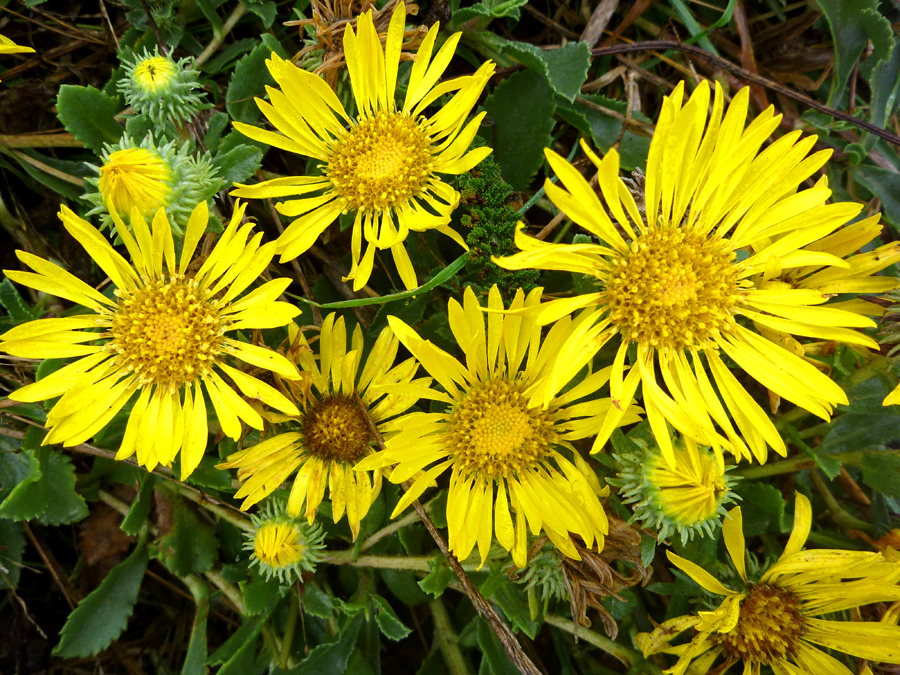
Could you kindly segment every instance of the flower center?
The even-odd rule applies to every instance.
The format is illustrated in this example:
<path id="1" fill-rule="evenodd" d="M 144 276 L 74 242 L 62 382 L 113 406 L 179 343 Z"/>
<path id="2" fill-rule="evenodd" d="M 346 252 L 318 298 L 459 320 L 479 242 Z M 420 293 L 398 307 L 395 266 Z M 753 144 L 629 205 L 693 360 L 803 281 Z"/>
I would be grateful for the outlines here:
<path id="1" fill-rule="evenodd" d="M 259 528 L 254 539 L 254 551 L 257 558 L 263 563 L 274 569 L 284 568 L 296 564 L 302 560 L 306 552 L 305 542 L 300 539 L 296 527 L 288 523 L 270 522 Z"/>
<path id="2" fill-rule="evenodd" d="M 360 119 L 336 145 L 325 172 L 338 194 L 347 200 L 350 209 L 370 210 L 385 209 L 404 202 L 421 192 L 432 173 L 431 143 L 429 137 L 409 115 L 379 112 L 375 116 Z"/>
<path id="3" fill-rule="evenodd" d="M 766 585 L 757 585 L 752 588 L 741 604 L 738 624 L 729 633 L 716 633 L 711 636 L 720 643 L 728 656 L 745 661 L 768 663 L 776 659 L 795 654 L 804 628 L 804 619 L 798 608 L 798 601 L 794 596 L 780 589 Z"/>
<path id="4" fill-rule="evenodd" d="M 129 148 L 114 152 L 100 169 L 99 190 L 108 210 L 124 215 L 130 214 L 131 210 L 136 207 L 143 216 L 153 215 L 160 207 L 166 207 L 171 191 L 170 184 L 171 172 L 167 163 L 155 153 L 143 148 Z"/>
<path id="5" fill-rule="evenodd" d="M 529 407 L 523 394 L 524 384 L 503 379 L 496 379 L 476 384 L 456 407 L 450 420 L 448 430 L 451 446 L 455 451 L 457 464 L 464 473 L 475 473 L 492 477 L 503 477 L 522 470 L 544 459 L 550 447 L 557 439 L 550 413 L 539 407 Z"/>
<path id="6" fill-rule="evenodd" d="M 739 269 L 733 262 L 735 255 L 721 239 L 709 239 L 699 233 L 677 227 L 648 230 L 631 244 L 630 249 L 614 266 L 605 285 L 611 320 L 626 338 L 662 350 L 705 348 L 721 332 L 731 332 L 735 323 L 731 309 L 738 299 L 737 280 Z"/>
<path id="7" fill-rule="evenodd" d="M 303 432 L 305 445 L 312 454 L 324 460 L 341 461 L 354 464 L 367 454 L 368 447 L 373 438 L 366 420 L 353 399 L 345 395 L 333 395 L 317 401 L 306 411 L 303 424 Z"/>
<path id="8" fill-rule="evenodd" d="M 106 347 L 119 353 L 122 364 L 127 370 L 135 372 L 141 385 L 158 384 L 176 388 L 204 374 L 222 351 L 220 339 L 224 329 L 215 304 L 201 295 L 196 283 L 178 276 L 169 280 L 152 280 L 145 287 L 132 291 L 117 292 L 119 301 L 111 327 L 112 340 Z"/>
<path id="9" fill-rule="evenodd" d="M 173 63 L 167 59 L 161 56 L 155 56 L 143 60 L 135 68 L 133 76 L 134 81 L 143 89 L 148 92 L 156 92 L 168 86 L 176 74 L 176 69 Z"/>

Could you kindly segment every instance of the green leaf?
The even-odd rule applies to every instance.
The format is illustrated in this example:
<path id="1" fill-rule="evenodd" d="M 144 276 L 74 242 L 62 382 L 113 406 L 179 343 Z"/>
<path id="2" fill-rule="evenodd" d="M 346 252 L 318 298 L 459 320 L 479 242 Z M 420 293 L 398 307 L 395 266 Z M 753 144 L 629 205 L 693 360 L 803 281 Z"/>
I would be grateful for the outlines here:
<path id="1" fill-rule="evenodd" d="M 391 640 L 398 641 L 407 637 L 412 631 L 401 621 L 385 598 L 377 595 L 370 595 L 370 601 L 375 605 L 375 620 L 382 633 Z"/>
<path id="2" fill-rule="evenodd" d="M 851 172 L 852 177 L 860 183 L 873 194 L 881 200 L 883 213 L 892 226 L 895 233 L 900 233 L 900 174 L 890 169 L 866 165 L 861 165 L 854 168 Z"/>
<path id="3" fill-rule="evenodd" d="M 223 22 L 215 9 L 223 3 L 212 0 L 195 0 L 197 6 L 201 11 L 203 15 L 208 21 L 216 37 L 221 41 L 222 34 Z"/>
<path id="4" fill-rule="evenodd" d="M 47 156 L 33 149 L 23 148 L 19 152 L 35 160 L 38 164 L 27 161 L 21 157 L 15 157 L 22 169 L 35 181 L 70 199 L 77 200 L 84 194 L 84 187 L 78 183 L 78 179 L 88 175 L 94 175 L 84 162 L 77 162 L 66 160 L 58 160 Z M 73 177 L 73 180 L 66 180 L 55 173 L 42 169 L 39 165 L 44 165 L 54 170 Z"/>
<path id="5" fill-rule="evenodd" d="M 717 56 L 720 55 L 712 43 L 706 35 L 707 31 L 704 31 L 697 22 L 683 0 L 670 0 L 673 8 L 680 19 L 691 34 L 691 42 L 697 41 L 703 49 Z"/>
<path id="6" fill-rule="evenodd" d="M 530 638 L 534 638 L 540 626 L 540 622 L 531 619 L 531 613 L 521 587 L 510 580 L 507 575 L 502 575 L 489 597 L 502 609 L 513 628 L 523 630 Z"/>
<path id="7" fill-rule="evenodd" d="M 276 605 L 286 592 L 287 588 L 280 585 L 276 579 L 267 580 L 264 576 L 261 576 L 255 568 L 251 568 L 249 581 L 240 582 L 246 613 L 251 616 L 263 613 L 268 607 Z"/>
<path id="8" fill-rule="evenodd" d="M 882 59 L 894 37 L 890 22 L 877 11 L 879 0 L 815 0 L 824 13 L 832 35 L 835 54 L 835 65 L 831 89 L 828 100 L 828 105 L 835 105 L 843 94 L 855 65 L 870 39 Z"/>
<path id="9" fill-rule="evenodd" d="M 218 460 L 210 455 L 205 455 L 196 469 L 191 473 L 185 483 L 206 490 L 231 491 L 231 475 L 227 470 L 215 468 Z M 180 463 L 178 467 L 173 467 L 180 471 Z"/>
<path id="10" fill-rule="evenodd" d="M 35 450 L 27 449 L 22 452 L 19 460 L 15 460 L 12 468 L 21 479 L 0 505 L 0 516 L 17 520 L 29 520 L 37 518 L 44 525 L 57 525 L 80 521 L 88 515 L 88 509 L 83 497 L 76 492 L 74 468 L 68 457 L 48 447 Z M 26 461 L 28 466 L 23 476 L 22 470 Z M 26 449 L 28 446 L 28 437 L 26 436 Z M 4 489 L 0 497 L 6 494 Z"/>
<path id="11" fill-rule="evenodd" d="M 25 539 L 24 526 L 20 523 L 14 522 L 8 519 L 0 518 L 0 589 L 17 587 L 20 577 L 21 563 L 26 543 Z"/>
<path id="12" fill-rule="evenodd" d="M 454 578 L 454 574 L 447 564 L 443 556 L 436 558 L 429 562 L 430 572 L 426 577 L 418 582 L 419 587 L 425 592 L 430 594 L 435 598 L 439 597 L 444 591 L 447 586 Z"/>
<path id="13" fill-rule="evenodd" d="M 146 474 L 143 478 L 137 499 L 133 502 L 120 527 L 127 534 L 135 536 L 139 533 L 141 528 L 148 517 L 153 500 L 153 491 L 157 477 L 151 474 Z"/>
<path id="14" fill-rule="evenodd" d="M 314 648 L 304 660 L 296 667 L 290 670 L 283 670 L 277 667 L 272 671 L 272 675 L 321 675 L 325 673 L 345 673 L 348 661 L 356 646 L 357 641 L 364 619 L 362 615 L 357 615 L 344 627 L 336 641 L 320 645 Z"/>
<path id="15" fill-rule="evenodd" d="M 0 501 L 0 518 L 8 518 L 14 520 L 31 520 L 44 512 L 46 505 L 34 492 L 29 493 L 28 488 L 41 478 L 40 464 L 35 453 L 31 451 L 23 451 L 19 453 L 0 453 Z"/>
<path id="16" fill-rule="evenodd" d="M 105 94 L 96 88 L 73 85 L 61 85 L 57 100 L 58 118 L 67 131 L 71 133 L 95 154 L 100 154 L 104 143 L 114 144 L 122 137 L 123 127 L 116 122 L 115 115 L 122 109 L 119 100 Z"/>
<path id="17" fill-rule="evenodd" d="M 740 503 L 743 520 L 744 533 L 746 537 L 755 536 L 763 533 L 774 527 L 777 532 L 786 532 L 786 527 L 784 519 L 785 511 L 785 502 L 779 490 L 771 485 L 755 481 L 744 481 L 737 484 L 735 493 L 743 499 Z"/>
<path id="18" fill-rule="evenodd" d="M 579 41 L 570 43 L 557 49 L 544 50 L 525 42 L 508 42 L 503 48 L 502 53 L 525 65 L 539 74 L 546 80 L 553 92 L 572 102 L 586 80 L 591 60 L 591 51 L 587 44 Z"/>
<path id="19" fill-rule="evenodd" d="M 261 114 L 253 97 L 264 96 L 266 85 L 275 85 L 274 81 L 269 73 L 265 63 L 274 50 L 283 58 L 289 57 L 284 49 L 272 35 L 264 32 L 261 37 L 261 43 L 237 63 L 226 92 L 226 109 L 232 120 L 252 124 L 260 119 Z"/>
<path id="20" fill-rule="evenodd" d="M 18 323 L 33 320 L 39 316 L 32 309 L 23 299 L 16 288 L 8 278 L 4 278 L 0 284 L 0 303 L 6 310 L 12 320 Z"/>
<path id="21" fill-rule="evenodd" d="M 885 495 L 896 498 L 900 498 L 900 456 L 874 453 L 867 453 L 859 463 L 862 473 L 863 482 L 873 489 Z"/>
<path id="22" fill-rule="evenodd" d="M 212 162 L 214 166 L 227 183 L 236 183 L 244 181 L 255 173 L 261 165 L 263 152 L 254 146 L 244 145 L 235 148 L 224 154 L 217 155 Z"/>
<path id="23" fill-rule="evenodd" d="M 149 558 L 146 546 L 141 543 L 125 561 L 114 567 L 99 586 L 80 602 L 67 620 L 61 632 L 60 642 L 53 650 L 54 655 L 64 658 L 92 656 L 109 646 L 124 630 L 135 605 Z"/>
<path id="24" fill-rule="evenodd" d="M 209 152 L 216 153 L 224 131 L 228 124 L 229 119 L 227 114 L 220 112 L 216 112 L 209 120 L 206 134 L 203 139 L 203 145 Z"/>
<path id="25" fill-rule="evenodd" d="M 209 605 L 209 591 L 205 581 L 196 575 L 187 578 L 185 582 L 194 598 L 196 608 L 184 663 L 182 668 L 181 675 L 206 675 L 205 662 L 207 658 L 207 628 Z"/>
<path id="26" fill-rule="evenodd" d="M 383 569 L 378 572 L 385 583 L 385 584 L 394 596 L 404 603 L 411 606 L 423 604 L 429 600 L 428 596 L 424 593 L 416 579 L 410 573 L 397 570 Z"/>
<path id="27" fill-rule="evenodd" d="M 900 91 L 900 41 L 891 35 L 889 38 L 887 56 L 882 55 L 879 60 L 873 61 L 874 54 L 867 59 L 865 68 L 861 66 L 860 70 L 869 83 L 871 92 L 870 113 L 870 121 L 881 128 L 885 127 L 887 121 L 896 111 L 898 104 L 898 91 Z M 878 139 L 872 135 L 868 135 L 869 142 L 873 146 Z"/>
<path id="28" fill-rule="evenodd" d="M 325 619 L 333 617 L 336 604 L 332 597 L 317 587 L 312 585 L 305 585 L 301 599 L 302 607 L 303 611 L 312 616 Z"/>
<path id="29" fill-rule="evenodd" d="M 489 19 L 507 17 L 516 21 L 520 19 L 520 8 L 528 3 L 528 0 L 482 0 L 482 2 L 469 7 L 454 10 L 449 27 L 452 30 L 460 27 L 465 23 L 475 18 L 484 18 Z"/>
<path id="30" fill-rule="evenodd" d="M 169 501 L 172 507 L 173 521 L 172 529 L 159 539 L 156 555 L 172 573 L 181 576 L 202 573 L 210 570 L 217 559 L 218 541 L 213 526 L 200 520 L 196 514 L 179 498 L 173 496 Z"/>
<path id="31" fill-rule="evenodd" d="M 821 453 L 845 452 L 865 448 L 869 449 L 890 446 L 900 438 L 900 408 L 896 406 L 883 406 L 882 401 L 892 389 L 884 374 L 879 374 L 856 385 L 847 392 L 849 403 L 845 413 L 835 420 L 818 448 Z"/>
<path id="32" fill-rule="evenodd" d="M 273 610 L 274 605 L 259 616 L 245 620 L 241 625 L 207 660 L 205 665 L 212 666 L 232 661 L 236 655 L 250 644 L 255 643 L 255 639 Z M 221 675 L 225 668 L 219 671 Z"/>
<path id="33" fill-rule="evenodd" d="M 277 12 L 277 8 L 276 3 L 271 0 L 265 0 L 261 2 L 257 0 L 245 0 L 244 5 L 249 10 L 260 18 L 265 28 L 271 27 L 275 19 Z"/>
<path id="34" fill-rule="evenodd" d="M 525 191 L 544 160 L 544 149 L 552 144 L 550 133 L 554 125 L 553 117 L 556 107 L 550 86 L 542 76 L 531 70 L 525 70 L 514 74 L 500 84 L 483 104 L 494 121 L 494 157 L 501 168 L 502 176 L 515 190 Z"/>

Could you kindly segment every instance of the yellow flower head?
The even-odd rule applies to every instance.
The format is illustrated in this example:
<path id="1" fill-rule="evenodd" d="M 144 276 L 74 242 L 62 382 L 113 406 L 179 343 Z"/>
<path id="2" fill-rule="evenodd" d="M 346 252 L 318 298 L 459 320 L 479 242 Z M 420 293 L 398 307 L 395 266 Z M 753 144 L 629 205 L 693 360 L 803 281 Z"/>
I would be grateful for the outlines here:
<path id="1" fill-rule="evenodd" d="M 637 641 L 646 656 L 662 652 L 679 654 L 677 663 L 666 674 L 707 673 L 721 656 L 726 663 L 715 670 L 723 673 L 731 664 L 743 662 L 745 674 L 759 675 L 761 666 L 768 665 L 776 675 L 853 675 L 844 665 L 816 647 L 822 646 L 873 661 L 900 664 L 900 627 L 883 623 L 830 620 L 820 616 L 876 602 L 900 600 L 900 563 L 886 561 L 879 553 L 838 550 L 802 550 L 811 528 L 811 508 L 808 498 L 797 492 L 794 529 L 780 558 L 754 583 L 748 579 L 740 506 L 733 509 L 723 525 L 723 539 L 734 566 L 746 587 L 741 591 L 732 591 L 698 565 L 669 552 L 669 560 L 707 591 L 726 598 L 716 610 L 668 620 L 650 634 L 639 634 Z M 692 627 L 696 632 L 690 644 L 674 648 L 669 644 L 679 633 Z"/>
<path id="2" fill-rule="evenodd" d="M 632 520 L 640 520 L 647 526 L 658 530 L 658 539 L 663 540 L 675 533 L 680 534 L 683 544 L 696 535 L 711 535 L 725 513 L 724 504 L 733 501 L 734 496 L 730 489 L 731 483 L 721 458 L 707 448 L 701 448 L 690 437 L 674 444 L 676 465 L 672 466 L 664 459 L 656 442 L 647 443 L 637 438 L 630 438 L 633 447 L 613 455 L 622 466 L 617 479 L 610 479 L 611 483 L 620 487 L 620 494 L 624 504 L 633 504 L 634 516 Z"/>
<path id="3" fill-rule="evenodd" d="M 183 480 L 198 466 L 208 441 L 206 392 L 224 433 L 234 439 L 241 437 L 241 420 L 253 428 L 262 429 L 263 418 L 221 376 L 226 374 L 241 393 L 287 413 L 296 413 L 296 407 L 274 388 L 228 364 L 232 358 L 292 379 L 299 376 L 293 364 L 271 350 L 227 337 L 230 331 L 282 327 L 300 312 L 293 305 L 276 301 L 290 283 L 290 279 L 272 279 L 242 297 L 238 297 L 264 273 L 274 254 L 274 242 L 260 246 L 262 235 L 250 236 L 254 224 L 241 222 L 245 207 L 239 204 L 221 238 L 198 269 L 190 263 L 209 222 L 205 201 L 196 206 L 189 220 L 180 258 L 176 258 L 170 223 L 160 209 L 150 228 L 135 210 L 132 215 L 133 236 L 120 220 L 117 229 L 131 259 L 131 264 L 112 248 L 100 232 L 63 205 L 59 214 L 67 231 L 82 245 L 115 285 L 114 294 L 104 295 L 63 269 L 32 254 L 17 250 L 18 258 L 35 272 L 4 271 L 9 279 L 82 305 L 88 313 L 31 321 L 0 335 L 0 349 L 14 356 L 33 358 L 80 358 L 47 376 L 10 394 L 11 399 L 30 403 L 60 397 L 46 416 L 49 432 L 42 443 L 74 446 L 94 437 L 136 395 L 117 458 L 122 459 L 137 453 L 138 463 L 151 471 L 157 464 L 169 465 L 181 450 L 181 476 Z"/>
<path id="4" fill-rule="evenodd" d="M 251 566 L 257 566 L 262 574 L 268 578 L 275 576 L 284 584 L 291 583 L 294 579 L 301 580 L 303 572 L 314 572 L 316 564 L 323 559 L 321 552 L 324 532 L 318 524 L 309 526 L 285 514 L 283 506 L 276 502 L 270 502 L 264 514 L 251 516 L 254 529 L 243 549 L 251 552 Z"/>
<path id="5" fill-rule="evenodd" d="M 466 559 L 477 543 L 483 565 L 491 546 L 492 534 L 520 568 L 527 563 L 527 529 L 536 535 L 543 530 L 558 549 L 571 558 L 581 559 L 569 535 L 578 534 L 589 548 L 596 542 L 601 550 L 609 524 L 597 495 L 604 494 L 594 473 L 570 443 L 595 434 L 611 401 L 602 397 L 583 402 L 607 383 L 610 369 L 588 373 L 564 394 L 559 392 L 580 373 L 591 356 L 561 360 L 559 348 L 572 336 L 586 349 L 599 335 L 593 323 L 567 317 L 555 324 L 542 343 L 540 328 L 530 316 L 502 316 L 503 304 L 496 285 L 489 292 L 487 330 L 484 315 L 471 287 L 466 289 L 462 306 L 455 299 L 449 302 L 449 324 L 465 358 L 465 364 L 428 341 L 395 316 L 388 319 L 397 337 L 444 389 L 428 392 L 426 397 L 447 405 L 445 412 L 413 412 L 390 423 L 386 450 L 364 461 L 358 469 L 395 465 L 389 479 L 395 484 L 414 479 L 392 514 L 398 515 L 445 471 L 451 470 L 447 508 L 449 547 L 461 559 Z M 535 289 L 526 298 L 520 289 L 511 304 L 510 311 L 536 306 L 542 289 Z M 624 422 L 639 420 L 626 401 Z"/>
<path id="6" fill-rule="evenodd" d="M 172 190 L 170 184 L 172 177 L 171 167 L 159 153 L 143 147 L 131 147 L 112 152 L 106 161 L 100 168 L 98 187 L 106 208 L 119 214 L 130 214 L 132 209 L 136 209 L 145 217 L 168 205 Z"/>
<path id="7" fill-rule="evenodd" d="M 669 464 L 676 462 L 668 425 L 719 453 L 724 446 L 740 458 L 766 460 L 768 446 L 784 456 L 787 448 L 770 419 L 726 366 L 726 356 L 772 392 L 827 420 L 836 404 L 848 402 L 843 389 L 812 365 L 770 339 L 766 330 L 872 347 L 877 343 L 854 328 L 871 327 L 874 322 L 857 313 L 822 305 L 831 295 L 815 286 L 797 288 L 778 279 L 788 271 L 847 267 L 836 255 L 816 249 L 816 244 L 858 215 L 862 205 L 847 203 L 826 204 L 831 193 L 823 179 L 811 189 L 797 189 L 828 160 L 830 150 L 808 155 L 817 138 L 792 131 L 761 151 L 761 147 L 782 120 L 770 107 L 744 128 L 750 90 L 739 91 L 726 111 L 723 93 L 717 84 L 709 116 L 710 88 L 704 81 L 683 105 L 683 82 L 665 100 L 649 152 L 642 210 L 619 175 L 619 156 L 613 149 L 601 161 L 583 141 L 582 147 L 598 171 L 599 195 L 570 163 L 549 149 L 545 153 L 561 184 L 545 183 L 546 194 L 568 216 L 601 240 L 599 244 L 548 244 L 518 232 L 515 240 L 522 252 L 494 261 L 507 269 L 552 269 L 592 275 L 598 282 L 598 292 L 547 303 L 536 310 L 541 324 L 581 307 L 594 308 L 593 322 L 621 339 L 611 375 L 611 394 L 615 401 L 629 401 L 641 387 L 648 420 Z M 595 444 L 597 452 L 608 439 L 624 410 L 614 405 Z"/>
<path id="8" fill-rule="evenodd" d="M 333 518 L 336 523 L 346 512 L 354 540 L 358 534 L 361 521 L 381 490 L 381 472 L 353 471 L 354 465 L 371 453 L 376 442 L 371 425 L 382 433 L 387 419 L 406 411 L 418 398 L 403 392 L 405 387 L 413 391 L 431 384 L 429 378 L 413 380 L 419 366 L 413 358 L 392 367 L 400 344 L 388 328 L 382 331 L 367 358 L 363 359 L 363 335 L 359 325 L 354 330 L 348 352 L 345 320 L 332 313 L 324 320 L 318 342 L 319 358 L 317 362 L 306 338 L 295 324 L 290 327 L 291 345 L 287 352 L 288 359 L 299 366 L 306 377 L 299 382 L 286 383 L 285 392 L 299 409 L 295 414 L 270 416 L 271 421 L 284 424 L 282 432 L 256 445 L 233 454 L 218 468 L 237 468 L 241 487 L 235 496 L 245 499 L 241 508 L 246 509 L 270 494 L 297 469 L 287 507 L 288 515 L 299 516 L 305 501 L 305 515 L 311 525 L 328 486 Z"/>
<path id="9" fill-rule="evenodd" d="M 147 56 L 135 63 L 133 75 L 134 82 L 146 92 L 157 93 L 168 88 L 173 82 L 177 74 L 177 68 L 171 59 L 158 55 Z"/>
<path id="10" fill-rule="evenodd" d="M 402 108 L 395 104 L 395 91 L 406 17 L 404 3 L 399 3 L 390 23 L 383 50 L 369 10 L 359 18 L 356 34 L 350 26 L 344 31 L 343 46 L 357 109 L 357 119 L 351 119 L 335 94 L 322 79 L 272 54 L 267 68 L 281 89 L 268 88 L 270 103 L 257 99 L 260 109 L 280 134 L 235 122 L 235 128 L 254 140 L 319 160 L 323 175 L 279 178 L 252 186 L 241 186 L 231 194 L 242 197 L 265 198 L 298 196 L 293 200 L 277 204 L 278 211 L 295 219 L 278 240 L 282 263 L 304 253 L 341 213 L 356 212 L 351 244 L 352 266 L 347 279 L 352 279 L 354 291 L 363 287 L 371 276 L 376 249 L 390 249 L 405 287 L 417 287 L 416 276 L 404 244 L 409 232 L 436 229 L 465 246 L 460 235 L 448 227 L 450 215 L 459 202 L 459 193 L 440 179 L 439 174 L 458 175 L 474 167 L 491 152 L 489 148 L 468 149 L 485 113 L 465 123 L 495 67 L 491 61 L 484 63 L 475 74 L 438 83 L 455 50 L 461 34 L 451 36 L 432 59 L 438 24 L 431 27 L 416 54 Z M 453 93 L 451 100 L 430 118 L 423 113 L 441 96 Z"/>

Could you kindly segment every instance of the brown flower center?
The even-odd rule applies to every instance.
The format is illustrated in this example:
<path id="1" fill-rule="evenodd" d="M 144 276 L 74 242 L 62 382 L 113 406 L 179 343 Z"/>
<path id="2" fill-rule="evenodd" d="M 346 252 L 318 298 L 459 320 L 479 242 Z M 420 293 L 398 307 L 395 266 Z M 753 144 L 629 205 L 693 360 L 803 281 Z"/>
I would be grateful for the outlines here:
<path id="1" fill-rule="evenodd" d="M 304 415 L 303 430 L 305 446 L 314 455 L 322 460 L 341 461 L 353 464 L 364 457 L 373 438 L 366 419 L 353 399 L 346 395 L 338 394 L 315 401 Z"/>
<path id="2" fill-rule="evenodd" d="M 800 637 L 803 633 L 804 619 L 798 608 L 798 600 L 792 595 L 780 589 L 766 585 L 758 585 L 753 587 L 741 604 L 739 621 L 731 632 L 713 634 L 713 638 L 719 642 L 728 656 L 740 660 L 765 663 L 796 653 Z"/>

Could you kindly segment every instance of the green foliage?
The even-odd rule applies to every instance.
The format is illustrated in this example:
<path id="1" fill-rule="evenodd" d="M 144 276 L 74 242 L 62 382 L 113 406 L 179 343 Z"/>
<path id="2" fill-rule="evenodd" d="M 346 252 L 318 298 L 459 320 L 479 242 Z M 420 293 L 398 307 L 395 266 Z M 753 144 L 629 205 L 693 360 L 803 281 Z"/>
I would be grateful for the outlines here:
<path id="1" fill-rule="evenodd" d="M 553 115 L 556 107 L 550 86 L 545 79 L 532 70 L 515 73 L 498 86 L 485 103 L 485 108 L 494 120 L 494 154 L 505 180 L 516 190 L 526 190 L 538 169 L 542 165 L 544 148 L 551 144 L 550 133 L 554 125 Z"/>
<path id="2" fill-rule="evenodd" d="M 114 144 L 120 139 L 124 130 L 116 121 L 115 117 L 122 107 L 119 100 L 106 94 L 95 88 L 70 85 L 61 85 L 57 101 L 60 121 L 69 132 L 94 152 L 100 154 L 104 144 Z"/>
<path id="3" fill-rule="evenodd" d="M 226 109 L 232 120 L 251 124 L 257 122 L 262 116 L 253 98 L 265 94 L 265 85 L 273 85 L 274 81 L 269 74 L 265 63 L 273 51 L 283 58 L 287 58 L 288 54 L 276 39 L 268 33 L 263 33 L 259 44 L 248 54 L 238 61 L 226 92 Z"/>
<path id="4" fill-rule="evenodd" d="M 11 320 L 18 323 L 38 318 L 34 311 L 23 299 L 16 288 L 9 279 L 5 278 L 0 282 L 0 303 L 7 312 Z"/>
<path id="5" fill-rule="evenodd" d="M 398 617 L 388 601 L 383 597 L 376 595 L 371 595 L 370 600 L 374 608 L 374 614 L 376 622 L 379 628 L 384 635 L 391 640 L 396 641 L 402 640 L 412 632 Z"/>
<path id="6" fill-rule="evenodd" d="M 210 570 L 217 559 L 218 541 L 213 527 L 200 519 L 193 509 L 180 499 L 174 498 L 169 501 L 172 508 L 173 520 L 172 529 L 160 537 L 154 555 L 160 559 L 172 573 L 183 577 L 192 574 L 200 573 Z"/>
<path id="7" fill-rule="evenodd" d="M 0 590 L 17 587 L 21 572 L 22 560 L 26 542 L 23 524 L 4 518 L 0 518 Z"/>
<path id="8" fill-rule="evenodd" d="M 36 519 L 43 524 L 54 525 L 77 522 L 86 517 L 88 512 L 86 503 L 74 488 L 76 482 L 74 468 L 70 459 L 48 447 L 24 450 L 18 455 L 0 454 L 0 474 L 5 476 L 0 493 L 0 517 L 21 521 Z M 30 441 L 26 436 L 26 448 Z"/>
<path id="9" fill-rule="evenodd" d="M 149 558 L 146 546 L 140 543 L 127 559 L 112 569 L 97 588 L 81 601 L 69 617 L 62 629 L 60 642 L 54 649 L 55 654 L 64 658 L 92 656 L 105 648 L 124 631 L 137 599 Z"/>

